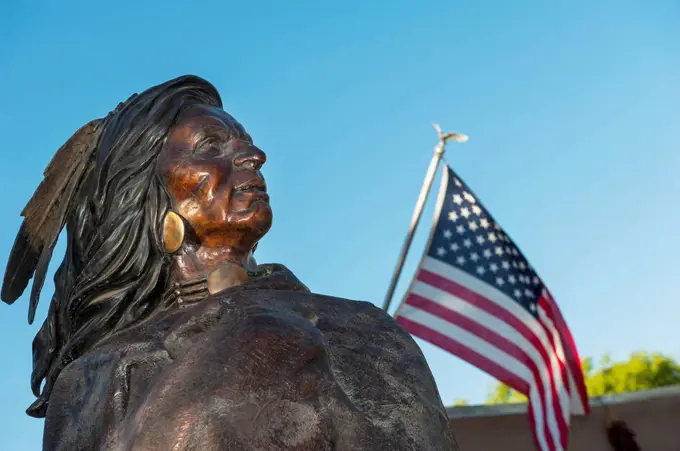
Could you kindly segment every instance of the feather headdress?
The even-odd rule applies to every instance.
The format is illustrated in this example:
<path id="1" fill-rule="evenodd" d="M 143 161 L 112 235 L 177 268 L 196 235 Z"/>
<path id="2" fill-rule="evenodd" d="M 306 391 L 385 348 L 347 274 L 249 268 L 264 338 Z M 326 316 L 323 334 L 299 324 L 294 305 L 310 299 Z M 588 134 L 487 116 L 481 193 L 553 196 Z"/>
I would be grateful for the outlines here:
<path id="1" fill-rule="evenodd" d="M 59 235 L 66 221 L 71 201 L 79 186 L 101 133 L 103 120 L 97 119 L 80 128 L 56 153 L 45 170 L 43 179 L 21 214 L 24 219 L 13 245 L 8 262 L 0 295 L 1 300 L 11 305 L 20 297 L 26 288 L 30 279 L 34 278 L 30 299 L 28 321 L 32 323 L 53 250 Z"/>
<path id="2" fill-rule="evenodd" d="M 88 167 L 93 161 L 93 155 L 105 125 L 112 116 L 119 111 L 137 95 L 133 95 L 125 102 L 121 103 L 104 119 L 96 119 L 83 126 L 63 145 L 57 151 L 43 173 L 44 178 L 21 213 L 24 219 L 11 250 L 4 277 L 0 297 L 6 304 L 13 304 L 23 293 L 32 277 L 33 281 L 29 304 L 28 319 L 29 325 L 33 322 L 40 295 L 54 248 L 60 233 L 66 222 L 72 203 Z"/>

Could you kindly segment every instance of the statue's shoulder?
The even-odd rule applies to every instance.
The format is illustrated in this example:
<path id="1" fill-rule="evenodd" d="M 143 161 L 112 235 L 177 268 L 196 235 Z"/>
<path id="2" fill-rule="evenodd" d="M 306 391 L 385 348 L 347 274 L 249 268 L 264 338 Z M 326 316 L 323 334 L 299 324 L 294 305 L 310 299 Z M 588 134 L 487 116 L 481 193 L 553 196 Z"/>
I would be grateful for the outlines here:
<path id="1" fill-rule="evenodd" d="M 382 362 L 389 362 L 399 366 L 407 362 L 412 370 L 434 384 L 430 371 L 422 351 L 413 338 L 395 319 L 378 307 L 370 302 L 340 298 L 318 294 L 311 293 L 299 295 L 305 301 L 298 303 L 298 308 L 305 316 L 315 315 L 316 327 L 320 329 L 329 343 L 337 351 L 350 348 L 359 349 L 367 360 L 377 358 Z"/>
<path id="2" fill-rule="evenodd" d="M 310 299 L 318 310 L 328 317 L 333 318 L 334 322 L 353 326 L 353 328 L 367 329 L 374 333 L 378 331 L 385 332 L 389 332 L 397 336 L 410 339 L 411 337 L 395 320 L 394 318 L 371 302 L 334 297 L 326 295 L 310 293 Z"/>

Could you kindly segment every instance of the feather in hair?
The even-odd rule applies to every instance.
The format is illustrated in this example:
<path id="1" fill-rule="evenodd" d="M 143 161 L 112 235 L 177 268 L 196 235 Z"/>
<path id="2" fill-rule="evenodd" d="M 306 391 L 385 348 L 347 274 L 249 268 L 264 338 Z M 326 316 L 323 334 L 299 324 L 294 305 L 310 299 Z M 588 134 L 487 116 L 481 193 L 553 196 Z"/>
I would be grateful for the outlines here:
<path id="1" fill-rule="evenodd" d="M 30 280 L 35 274 L 29 309 L 29 323 L 32 322 L 51 256 L 60 232 L 65 223 L 71 201 L 79 185 L 102 130 L 103 119 L 97 119 L 80 128 L 56 153 L 44 172 L 44 178 L 22 212 L 24 220 L 15 240 L 7 266 L 0 296 L 4 302 L 11 304 L 22 295 Z"/>

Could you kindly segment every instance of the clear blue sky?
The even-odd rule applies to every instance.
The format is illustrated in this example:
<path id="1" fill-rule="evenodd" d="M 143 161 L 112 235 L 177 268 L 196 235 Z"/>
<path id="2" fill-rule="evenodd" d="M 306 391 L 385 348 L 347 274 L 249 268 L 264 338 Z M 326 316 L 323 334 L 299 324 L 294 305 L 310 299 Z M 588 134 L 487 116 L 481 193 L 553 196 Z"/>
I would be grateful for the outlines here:
<path id="1" fill-rule="evenodd" d="M 470 143 L 449 148 L 448 159 L 527 254 L 560 303 L 583 355 L 599 355 L 610 350 L 616 358 L 642 348 L 679 355 L 680 279 L 680 203 L 680 4 L 677 0 L 572 2 L 514 1 L 453 2 L 449 1 L 333 2 L 201 2 L 200 6 L 172 0 L 163 2 L 128 2 L 20 1 L 0 5 L 0 103 L 2 223 L 0 227 L 0 258 L 3 267 L 20 222 L 19 213 L 41 179 L 42 171 L 57 148 L 83 123 L 105 114 L 131 93 L 182 74 L 193 73 L 209 79 L 221 91 L 227 110 L 240 120 L 270 157 L 266 168 L 275 216 L 273 229 L 258 249 L 259 262 L 283 262 L 316 292 L 381 303 L 436 139 L 431 122 L 470 134 Z M 27 326 L 25 296 L 12 307 L 0 306 L 0 420 L 4 450 L 39 450 L 42 422 L 23 415 L 30 402 L 31 340 L 39 325 Z M 482 402 L 493 381 L 474 368 L 421 341 L 446 404 L 459 398 Z M 421 255 L 433 211 L 432 195 L 396 295 L 401 297 Z M 37 316 L 43 320 L 48 302 L 42 303 Z M 51 275 L 43 299 L 52 293 Z"/>

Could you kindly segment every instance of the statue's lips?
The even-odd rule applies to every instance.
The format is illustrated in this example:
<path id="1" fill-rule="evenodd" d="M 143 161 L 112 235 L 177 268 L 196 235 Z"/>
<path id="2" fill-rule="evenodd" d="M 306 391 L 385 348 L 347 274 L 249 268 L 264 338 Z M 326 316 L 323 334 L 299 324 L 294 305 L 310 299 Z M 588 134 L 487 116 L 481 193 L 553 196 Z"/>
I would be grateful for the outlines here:
<path id="1" fill-rule="evenodd" d="M 266 191 L 266 184 L 260 179 L 256 179 L 241 184 L 237 186 L 233 189 L 233 194 L 248 193 L 252 197 L 263 200 L 268 201 L 269 197 Z"/>
<path id="2" fill-rule="evenodd" d="M 255 179 L 241 184 L 234 187 L 233 192 L 237 193 L 238 192 L 257 192 L 266 193 L 266 186 L 264 182 L 259 179 Z"/>

